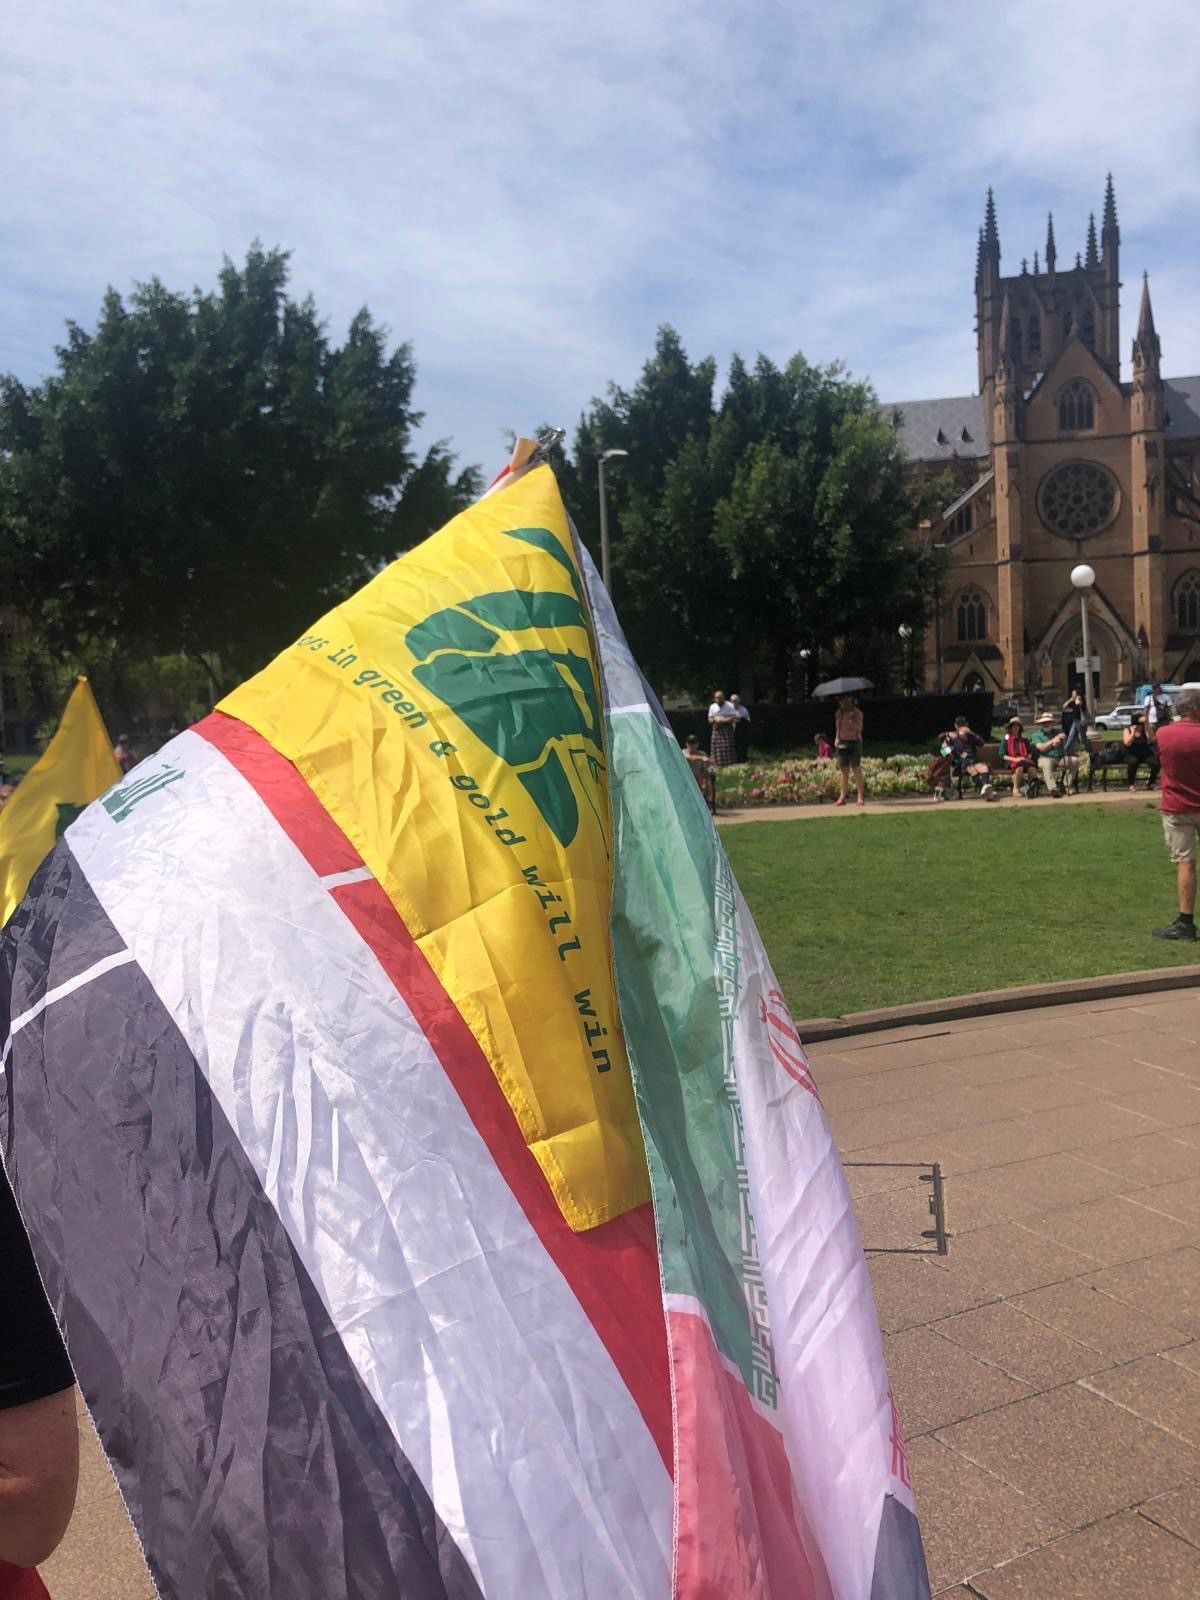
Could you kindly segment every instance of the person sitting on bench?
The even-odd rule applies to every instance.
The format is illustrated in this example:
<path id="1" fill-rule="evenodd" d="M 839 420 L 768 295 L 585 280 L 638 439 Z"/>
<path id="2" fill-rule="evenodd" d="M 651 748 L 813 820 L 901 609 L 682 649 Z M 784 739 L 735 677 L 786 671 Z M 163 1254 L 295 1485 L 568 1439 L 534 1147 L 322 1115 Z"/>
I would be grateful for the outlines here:
<path id="1" fill-rule="evenodd" d="M 1054 727 L 1056 719 L 1050 712 L 1045 712 L 1036 718 L 1036 725 L 1031 737 L 1031 744 L 1047 791 L 1054 797 L 1060 797 L 1066 792 L 1075 792 L 1079 757 L 1074 752 L 1067 754 L 1068 733 L 1061 731 L 1051 737 L 1050 729 Z"/>
<path id="2" fill-rule="evenodd" d="M 1139 766 L 1145 763 L 1149 769 L 1147 788 L 1153 787 L 1157 781 L 1159 772 L 1159 763 L 1156 749 L 1148 736 L 1143 714 L 1133 713 L 1129 727 L 1122 732 L 1123 755 L 1125 760 L 1128 788 L 1132 791 L 1136 786 L 1136 777 Z"/>
<path id="3" fill-rule="evenodd" d="M 1032 748 L 1024 735 L 1023 724 L 1018 716 L 1012 716 L 1006 726 L 1006 732 L 1000 746 L 1000 756 L 1006 768 L 1011 772 L 1014 798 L 1019 794 L 1021 783 L 1025 784 L 1028 799 L 1036 797 L 1036 770 Z"/>
<path id="4" fill-rule="evenodd" d="M 991 786 L 988 782 L 989 770 L 987 763 L 978 759 L 978 753 L 987 741 L 971 729 L 968 718 L 961 716 L 956 719 L 954 729 L 941 735 L 938 742 L 950 761 L 949 775 L 961 795 L 963 781 L 970 778 L 985 800 L 992 798 Z"/>

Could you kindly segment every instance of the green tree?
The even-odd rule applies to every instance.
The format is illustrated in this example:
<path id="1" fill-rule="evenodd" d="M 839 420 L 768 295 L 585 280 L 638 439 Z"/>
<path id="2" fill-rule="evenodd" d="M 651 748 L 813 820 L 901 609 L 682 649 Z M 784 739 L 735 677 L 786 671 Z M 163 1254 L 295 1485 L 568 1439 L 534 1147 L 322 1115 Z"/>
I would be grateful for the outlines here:
<path id="1" fill-rule="evenodd" d="M 408 345 L 393 348 L 365 308 L 355 316 L 342 346 L 333 345 L 312 301 L 289 298 L 287 253 L 253 246 L 241 268 L 226 260 L 215 292 L 173 293 L 156 280 L 137 286 L 127 300 L 109 289 L 93 333 L 71 323 L 53 375 L 37 387 L 0 379 L 0 592 L 26 613 L 49 646 L 70 654 L 116 638 L 134 658 L 183 654 L 204 662 L 215 692 L 255 668 L 394 554 L 432 531 L 477 492 L 477 473 L 459 472 L 444 442 L 415 453 L 414 364 Z"/>
<path id="2" fill-rule="evenodd" d="M 614 585 L 631 641 L 649 673 L 663 687 L 703 692 L 718 680 L 746 685 L 753 674 L 772 699 L 788 696 L 796 651 L 808 647 L 832 665 L 869 659 L 883 673 L 900 622 L 919 627 L 929 604 L 928 556 L 909 537 L 917 517 L 893 418 L 883 413 L 869 385 L 852 379 L 837 365 L 816 368 L 797 355 L 781 369 L 761 355 L 751 367 L 735 356 L 721 400 L 714 406 L 712 361 L 692 365 L 673 331 L 665 328 L 634 392 L 611 389 L 609 401 L 595 405 L 577 432 L 576 472 L 589 451 L 616 444 L 631 451 L 613 483 Z"/>

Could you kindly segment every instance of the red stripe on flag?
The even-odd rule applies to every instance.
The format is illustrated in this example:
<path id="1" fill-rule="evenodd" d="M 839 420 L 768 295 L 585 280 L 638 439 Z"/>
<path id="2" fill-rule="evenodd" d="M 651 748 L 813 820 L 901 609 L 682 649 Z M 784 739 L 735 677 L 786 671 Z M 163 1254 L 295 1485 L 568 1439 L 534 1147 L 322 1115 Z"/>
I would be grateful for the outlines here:
<path id="1" fill-rule="evenodd" d="M 609 1353 L 642 1416 L 669 1471 L 673 1464 L 673 1437 L 669 1369 L 653 1215 L 649 1204 L 579 1235 L 568 1227 L 480 1046 L 377 879 L 335 887 L 333 897 L 394 984 L 429 1041 L 476 1128 L 542 1244 L 563 1275 Z M 283 830 L 321 877 L 362 865 L 362 859 L 295 767 L 247 724 L 215 712 L 192 729 L 211 743 L 252 786 Z"/>
<path id="2" fill-rule="evenodd" d="M 706 1321 L 698 1314 L 670 1311 L 670 1341 L 678 1408 L 679 1459 L 676 1476 L 677 1531 L 674 1600 L 761 1600 L 765 1596 L 787 1595 L 792 1600 L 831 1600 L 832 1587 L 813 1537 L 805 1541 L 797 1524 L 791 1470 L 781 1432 L 756 1410 L 742 1379 L 724 1365 Z"/>

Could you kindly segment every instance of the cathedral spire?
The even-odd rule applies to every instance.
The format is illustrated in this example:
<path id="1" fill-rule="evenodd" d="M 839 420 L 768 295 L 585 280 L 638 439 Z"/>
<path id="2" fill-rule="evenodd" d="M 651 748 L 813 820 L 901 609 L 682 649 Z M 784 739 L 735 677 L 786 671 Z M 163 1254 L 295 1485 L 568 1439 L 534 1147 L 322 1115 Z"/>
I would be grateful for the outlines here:
<path id="1" fill-rule="evenodd" d="M 1099 261 L 1094 213 L 1090 212 L 1086 248 L 1086 265 L 1088 269 L 1099 268 Z"/>
<path id="2" fill-rule="evenodd" d="M 1148 281 L 1148 274 L 1144 274 L 1142 294 L 1137 331 L 1133 346 L 1133 363 L 1135 368 L 1157 369 L 1160 356 L 1160 344 L 1155 328 Z"/>
<path id="3" fill-rule="evenodd" d="M 989 265 L 998 279 L 1001 253 L 993 191 L 988 188 L 984 224 L 981 236 L 981 264 L 985 269 Z"/>
<path id="4" fill-rule="evenodd" d="M 1055 272 L 1056 259 L 1057 255 L 1054 232 L 1053 217 L 1052 212 L 1048 212 L 1048 216 L 1045 255 L 1047 272 L 1051 274 Z"/>
<path id="5" fill-rule="evenodd" d="M 1106 253 L 1110 243 L 1119 244 L 1120 237 L 1112 174 L 1109 172 L 1107 176 L 1103 216 L 1102 238 Z"/>

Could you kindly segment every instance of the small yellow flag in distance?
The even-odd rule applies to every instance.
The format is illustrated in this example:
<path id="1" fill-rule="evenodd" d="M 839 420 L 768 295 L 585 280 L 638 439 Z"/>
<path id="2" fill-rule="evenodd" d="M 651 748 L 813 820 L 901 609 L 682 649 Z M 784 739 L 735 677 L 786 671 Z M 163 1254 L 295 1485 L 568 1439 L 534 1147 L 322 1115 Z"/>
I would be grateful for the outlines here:
<path id="1" fill-rule="evenodd" d="M 118 781 L 121 775 L 105 725 L 86 677 L 79 678 L 69 698 L 60 725 L 45 751 L 0 812 L 0 926 L 6 923 L 25 895 L 29 882 L 61 834 L 79 812 Z"/>

